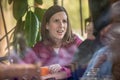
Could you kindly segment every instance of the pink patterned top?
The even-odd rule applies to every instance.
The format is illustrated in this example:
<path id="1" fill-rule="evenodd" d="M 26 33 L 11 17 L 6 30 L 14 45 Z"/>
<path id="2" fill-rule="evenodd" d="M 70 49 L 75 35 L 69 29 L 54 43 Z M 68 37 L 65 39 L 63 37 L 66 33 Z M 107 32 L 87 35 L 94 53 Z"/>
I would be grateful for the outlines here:
<path id="1" fill-rule="evenodd" d="M 61 46 L 58 52 L 58 55 L 51 46 L 47 46 L 41 41 L 36 44 L 33 48 L 33 50 L 42 63 L 43 66 L 48 66 L 52 64 L 60 64 L 61 66 L 65 66 L 71 63 L 71 62 L 73 58 L 74 53 L 77 51 L 77 47 L 81 44 L 82 40 L 77 36 L 75 36 L 74 40 L 71 44 L 70 42 L 67 46 Z"/>
<path id="2" fill-rule="evenodd" d="M 33 48 L 33 50 L 36 54 L 42 63 L 43 66 L 48 66 L 52 64 L 57 64 L 55 63 L 62 65 L 63 66 L 68 65 L 71 61 L 75 52 L 77 51 L 77 47 L 81 44 L 82 40 L 77 36 L 75 36 L 74 42 L 71 43 L 66 46 L 61 46 L 57 55 L 56 53 L 52 47 L 50 46 L 43 45 L 45 44 L 41 41 L 36 44 Z"/>

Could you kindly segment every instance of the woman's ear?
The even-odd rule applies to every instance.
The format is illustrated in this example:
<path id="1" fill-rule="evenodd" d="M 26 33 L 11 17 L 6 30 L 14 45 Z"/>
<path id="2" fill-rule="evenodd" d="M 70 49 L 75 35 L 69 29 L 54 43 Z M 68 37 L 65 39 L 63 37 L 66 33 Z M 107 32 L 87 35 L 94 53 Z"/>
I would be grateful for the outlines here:
<path id="1" fill-rule="evenodd" d="M 46 29 L 48 30 L 49 29 L 48 22 L 46 25 Z"/>

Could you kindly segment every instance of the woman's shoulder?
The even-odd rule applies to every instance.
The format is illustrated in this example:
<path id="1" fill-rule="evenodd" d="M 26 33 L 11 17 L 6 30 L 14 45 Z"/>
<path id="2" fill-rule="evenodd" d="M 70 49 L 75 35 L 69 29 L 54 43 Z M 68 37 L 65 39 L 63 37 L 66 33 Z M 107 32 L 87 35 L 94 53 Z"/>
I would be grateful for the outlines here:
<path id="1" fill-rule="evenodd" d="M 72 40 L 63 46 L 67 46 L 66 47 L 74 46 L 78 47 L 82 42 L 82 38 L 81 40 L 80 37 L 78 35 L 74 34 L 73 34 L 71 39 Z"/>
<path id="2" fill-rule="evenodd" d="M 51 47 L 46 45 L 41 41 L 37 43 L 36 43 L 34 47 L 32 48 L 35 53 L 49 53 L 51 51 Z"/>
<path id="3" fill-rule="evenodd" d="M 38 49 L 45 48 L 45 46 L 43 42 L 44 41 L 40 41 L 36 43 L 32 48 L 34 50 Z"/>
<path id="4" fill-rule="evenodd" d="M 43 46 L 44 45 L 43 41 L 41 41 L 37 42 L 34 46 L 35 47 L 39 46 Z"/>
<path id="5" fill-rule="evenodd" d="M 78 36 L 79 35 L 74 34 L 74 42 L 73 40 L 74 44 L 76 44 L 78 46 L 84 41 Z"/>

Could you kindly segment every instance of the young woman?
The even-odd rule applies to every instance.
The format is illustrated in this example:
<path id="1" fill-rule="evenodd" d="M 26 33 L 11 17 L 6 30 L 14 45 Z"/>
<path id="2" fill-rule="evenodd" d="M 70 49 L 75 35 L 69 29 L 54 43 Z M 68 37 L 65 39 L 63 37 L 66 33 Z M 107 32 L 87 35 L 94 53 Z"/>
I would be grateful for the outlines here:
<path id="1" fill-rule="evenodd" d="M 33 50 L 40 59 L 41 63 L 42 61 L 42 66 L 49 66 L 49 69 L 51 73 L 59 72 L 59 71 L 63 70 L 67 71 L 69 77 L 69 71 L 68 69 L 63 66 L 65 66 L 71 63 L 73 56 L 76 51 L 78 46 L 80 45 L 82 41 L 79 37 L 72 33 L 68 16 L 68 14 L 65 9 L 64 7 L 56 5 L 53 6 L 51 6 L 45 13 L 43 17 L 43 19 L 41 25 L 41 34 L 42 40 L 40 42 L 36 43 L 34 47 L 33 46 Z"/>

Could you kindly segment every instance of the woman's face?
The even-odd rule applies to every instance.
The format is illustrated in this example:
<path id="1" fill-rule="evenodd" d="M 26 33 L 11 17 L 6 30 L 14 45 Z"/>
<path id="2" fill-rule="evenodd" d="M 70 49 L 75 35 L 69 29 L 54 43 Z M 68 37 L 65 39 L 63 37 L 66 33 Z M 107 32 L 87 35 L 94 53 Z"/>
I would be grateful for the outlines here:
<path id="1" fill-rule="evenodd" d="M 65 12 L 61 11 L 62 12 L 58 12 L 53 15 L 50 19 L 50 21 L 46 24 L 46 28 L 49 32 L 50 37 L 55 40 L 62 40 L 67 30 L 67 16 Z"/>

